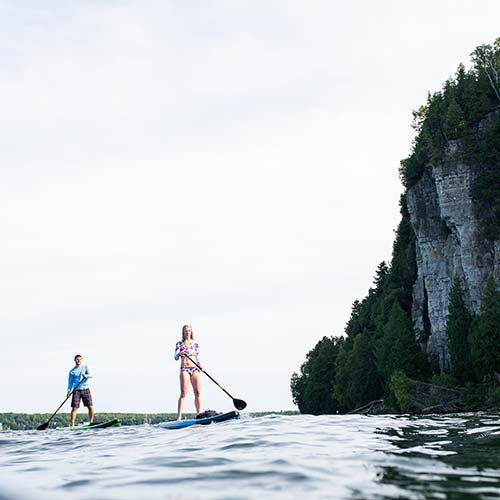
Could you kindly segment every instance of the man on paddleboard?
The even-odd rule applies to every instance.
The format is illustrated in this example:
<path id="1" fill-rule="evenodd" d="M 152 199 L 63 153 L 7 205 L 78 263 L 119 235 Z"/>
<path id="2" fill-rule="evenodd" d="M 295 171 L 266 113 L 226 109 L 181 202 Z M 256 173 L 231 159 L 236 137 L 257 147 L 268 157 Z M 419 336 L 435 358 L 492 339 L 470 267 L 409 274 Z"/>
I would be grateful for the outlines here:
<path id="1" fill-rule="evenodd" d="M 71 414 L 71 426 L 74 427 L 77 413 L 80 406 L 80 402 L 83 401 L 84 406 L 88 408 L 89 422 L 92 425 L 94 416 L 94 410 L 92 398 L 88 380 L 92 376 L 87 365 L 82 365 L 83 357 L 79 354 L 74 356 L 75 366 L 71 369 L 69 373 L 67 396 L 68 398 L 72 392 L 72 398 L 71 405 L 72 409 Z"/>

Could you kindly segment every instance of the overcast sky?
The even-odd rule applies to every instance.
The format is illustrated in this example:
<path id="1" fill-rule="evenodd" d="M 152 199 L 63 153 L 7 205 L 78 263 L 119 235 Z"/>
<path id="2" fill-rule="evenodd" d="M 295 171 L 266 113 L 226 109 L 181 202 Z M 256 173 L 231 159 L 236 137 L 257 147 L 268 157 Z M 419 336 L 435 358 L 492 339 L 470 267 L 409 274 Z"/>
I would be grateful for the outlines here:
<path id="1" fill-rule="evenodd" d="M 291 374 L 299 369 L 306 355 L 323 336 L 342 335 L 354 300 L 365 297 L 379 262 L 389 259 L 399 217 L 399 162 L 410 152 L 412 111 L 425 102 L 428 91 L 436 92 L 476 46 L 500 37 L 500 4 L 499 0 L 341 1 L 332 0 L 172 1 L 0 1 L 0 338 L 0 411 L 52 412 L 65 398 L 68 371 L 76 353 L 82 353 L 95 374 L 92 385 L 96 411 L 171 412 L 177 408 L 179 367 L 172 354 L 184 323 L 191 324 L 200 343 L 205 369 L 236 398 L 247 400 L 249 411 L 294 409 L 289 388 Z M 202 407 L 223 411 L 232 409 L 231 399 L 204 376 Z M 191 393 L 185 411 L 195 410 Z"/>

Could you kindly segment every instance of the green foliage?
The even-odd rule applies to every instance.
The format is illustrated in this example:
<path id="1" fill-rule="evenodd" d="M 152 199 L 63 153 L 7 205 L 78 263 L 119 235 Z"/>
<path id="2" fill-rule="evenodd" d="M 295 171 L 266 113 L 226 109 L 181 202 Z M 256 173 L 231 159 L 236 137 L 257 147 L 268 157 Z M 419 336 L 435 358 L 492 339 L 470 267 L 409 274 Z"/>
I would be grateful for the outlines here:
<path id="1" fill-rule="evenodd" d="M 491 45 L 483 44 L 475 49 L 471 54 L 471 58 L 477 73 L 486 75 L 494 94 L 500 103 L 500 81 L 499 77 L 500 69 L 500 37 Z"/>
<path id="2" fill-rule="evenodd" d="M 323 337 L 316 345 L 306 356 L 306 360 L 302 365 L 300 369 L 300 374 L 294 373 L 291 380 L 291 390 L 294 403 L 297 405 L 301 413 L 324 414 L 332 414 L 337 412 L 338 408 L 338 401 L 334 398 L 333 387 L 336 373 L 335 370 L 336 359 L 339 351 L 344 342 L 344 338 L 334 337 Z"/>
<path id="3" fill-rule="evenodd" d="M 352 342 L 350 348 L 348 344 L 349 338 L 343 348 L 338 352 L 336 363 L 336 377 L 334 383 L 334 396 L 339 405 L 339 411 L 344 412 L 354 409 L 356 406 L 353 401 L 352 380 L 351 364 Z"/>
<path id="4" fill-rule="evenodd" d="M 383 286 L 386 279 L 389 274 L 389 269 L 387 265 L 383 260 L 378 266 L 376 270 L 375 277 L 373 282 L 376 290 L 380 290 Z"/>
<path id="5" fill-rule="evenodd" d="M 380 396 L 382 388 L 382 381 L 378 373 L 375 361 L 374 348 L 373 346 L 374 342 L 372 337 L 367 332 L 363 332 L 354 338 L 353 347 L 350 356 L 350 378 L 351 382 L 350 389 L 350 398 L 355 407 L 360 407 L 376 399 Z"/>
<path id="6" fill-rule="evenodd" d="M 422 176 L 428 165 L 439 161 L 443 158 L 444 148 L 448 141 L 467 137 L 466 146 L 463 153 L 466 158 L 477 145 L 471 139 L 476 136 L 475 129 L 479 121 L 498 107 L 500 100 L 500 83 L 498 77 L 500 70 L 500 38 L 491 45 L 481 45 L 471 55 L 473 66 L 472 70 L 466 71 L 463 65 L 459 66 L 454 78 L 450 78 L 444 85 L 442 90 L 433 94 L 429 94 L 426 105 L 413 112 L 413 120 L 412 127 L 418 132 L 414 140 L 411 154 L 401 162 L 400 173 L 403 184 L 408 188 L 414 185 Z"/>
<path id="7" fill-rule="evenodd" d="M 385 381 L 386 387 L 390 387 L 390 382 L 392 374 L 396 371 L 401 371 L 410 377 L 419 378 L 424 378 L 426 374 L 426 361 L 416 339 L 411 320 L 396 302 L 392 308 L 388 321 L 383 328 L 383 335 L 376 347 L 376 360 L 378 369 Z"/>
<path id="8" fill-rule="evenodd" d="M 303 412 L 302 410 L 307 407 L 307 403 L 304 398 L 307 378 L 307 374 L 306 361 L 301 367 L 301 371 L 300 375 L 295 372 L 292 375 L 290 383 L 290 387 L 292 395 L 292 399 L 294 403 L 299 409 L 299 411 Z"/>
<path id="9" fill-rule="evenodd" d="M 491 376 L 487 376 L 479 383 L 468 382 L 462 389 L 462 394 L 467 412 L 468 411 L 477 411 L 495 409 L 500 408 L 500 387 L 496 379 Z"/>
<path id="10" fill-rule="evenodd" d="M 393 302 L 397 302 L 410 318 L 411 316 L 412 297 L 413 287 L 417 274 L 417 270 L 415 250 L 415 235 L 411 225 L 410 216 L 407 206 L 407 199 L 406 195 L 402 195 L 400 199 L 400 212 L 402 217 L 396 231 L 395 240 L 393 246 L 391 268 L 390 272 L 387 278 L 387 284 L 385 293 L 388 305 L 384 320 L 386 320 Z"/>
<path id="11" fill-rule="evenodd" d="M 485 404 L 486 409 L 496 409 L 500 408 L 500 386 L 496 383 L 488 383 L 486 395 Z"/>
<path id="12" fill-rule="evenodd" d="M 408 377 L 402 370 L 395 370 L 390 377 L 390 389 L 394 396 L 401 411 L 408 412 L 412 410 L 413 408 L 412 402 L 415 397 L 416 387 L 415 382 Z"/>
<path id="13" fill-rule="evenodd" d="M 428 381 L 431 374 L 430 364 L 422 352 L 416 339 L 411 318 L 412 288 L 416 276 L 415 245 L 404 196 L 401 201 L 402 220 L 398 227 L 390 266 L 382 262 L 376 270 L 372 287 L 364 299 L 354 301 L 350 318 L 345 328 L 346 339 L 324 339 L 308 354 L 299 374 L 293 374 L 291 384 L 293 399 L 302 413 L 332 413 L 337 410 L 344 412 L 353 410 L 385 395 L 386 404 L 396 403 L 404 412 L 412 409 L 410 397 L 413 393 L 402 383 L 401 372 L 408 379 L 416 379 L 421 384 Z M 463 305 L 462 291 L 457 283 L 450 294 L 449 336 L 456 336 L 456 346 L 451 348 L 454 358 L 462 368 L 467 366 L 467 348 L 463 339 L 473 337 L 479 345 L 488 344 L 486 366 L 490 366 L 500 351 L 500 346 L 493 347 L 490 336 L 482 333 L 491 331 L 498 333 L 500 318 L 486 321 L 486 316 L 497 317 L 491 314 L 500 303 L 491 290 L 485 294 L 481 315 L 485 314 L 483 321 L 475 320 L 481 327 L 475 335 L 467 333 L 466 325 L 473 321 Z M 431 386 L 415 409 L 441 404 L 443 399 L 442 387 L 456 388 L 458 379 L 468 381 L 467 374 L 456 371 L 455 376 L 448 374 L 434 375 Z M 478 401 L 495 401 L 497 388 L 492 381 L 484 386 L 469 384 L 468 398 L 472 401 L 475 390 L 479 391 Z M 483 348 L 477 350 L 478 356 L 486 355 Z M 497 325 L 497 329 L 489 330 L 488 326 Z M 322 355 L 332 358 L 327 361 Z M 474 366 L 478 362 L 473 358 Z"/>
<path id="14" fill-rule="evenodd" d="M 496 145 L 491 147 L 488 151 L 492 154 L 498 155 L 498 158 L 493 162 L 491 166 L 483 168 L 474 181 L 473 190 L 474 211 L 480 222 L 480 227 L 483 235 L 487 238 L 491 240 L 499 239 L 500 235 L 500 118 L 494 131 L 498 134 L 495 137 Z"/>
<path id="15" fill-rule="evenodd" d="M 460 384 L 473 380 L 474 373 L 472 368 L 472 364 L 470 344 L 470 338 L 472 321 L 472 317 L 465 305 L 463 298 L 463 291 L 459 279 L 455 278 L 450 291 L 448 315 L 446 330 L 451 361 L 451 373 Z"/>
<path id="16" fill-rule="evenodd" d="M 500 293 L 496 288 L 494 280 L 491 276 L 487 282 L 483 295 L 481 307 L 481 313 L 473 328 L 471 345 L 472 349 L 472 359 L 477 376 L 480 381 L 486 376 L 490 376 L 496 372 L 500 374 Z"/>
<path id="17" fill-rule="evenodd" d="M 453 389 L 458 389 L 459 385 L 456 379 L 453 375 L 446 373 L 435 373 L 431 378 L 430 383 L 436 386 L 443 387 L 447 387 Z"/>
<path id="18" fill-rule="evenodd" d="M 345 342 L 337 356 L 336 371 L 336 378 L 334 384 L 334 397 L 338 402 L 340 411 L 348 411 L 362 406 L 374 400 L 379 398 L 382 393 L 382 380 L 379 374 L 375 363 L 374 342 L 374 336 L 365 331 L 352 337 Z"/>
<path id="19" fill-rule="evenodd" d="M 466 124 L 464 112 L 460 106 L 457 102 L 455 98 L 451 98 L 447 109 L 445 112 L 443 119 L 443 127 L 444 135 L 449 139 L 457 139 L 462 136 L 466 129 Z"/>
<path id="20" fill-rule="evenodd" d="M 416 277 L 415 238 L 410 222 L 404 195 L 400 203 L 402 219 L 397 229 L 390 267 L 383 261 L 377 268 L 374 280 L 375 287 L 370 289 L 367 296 L 360 302 L 356 300 L 353 305 L 351 315 L 345 330 L 347 337 L 346 341 L 337 357 L 336 378 L 334 385 L 334 394 L 342 411 L 352 410 L 382 396 L 391 373 L 384 373 L 379 369 L 376 358 L 377 348 L 383 337 L 393 306 L 398 307 L 412 337 L 411 346 L 419 349 L 412 331 L 411 322 L 412 287 Z M 410 369 L 411 373 L 422 371 L 423 356 L 420 352 L 414 355 L 418 366 Z M 393 342 L 398 344 L 401 330 L 394 330 Z M 388 345 L 387 352 L 391 351 L 392 347 Z"/>
<path id="21" fill-rule="evenodd" d="M 472 382 L 467 382 L 462 388 L 462 395 L 464 402 L 466 410 L 471 411 L 476 411 L 482 408 L 483 403 L 485 400 L 485 392 L 481 384 L 475 384 Z"/>

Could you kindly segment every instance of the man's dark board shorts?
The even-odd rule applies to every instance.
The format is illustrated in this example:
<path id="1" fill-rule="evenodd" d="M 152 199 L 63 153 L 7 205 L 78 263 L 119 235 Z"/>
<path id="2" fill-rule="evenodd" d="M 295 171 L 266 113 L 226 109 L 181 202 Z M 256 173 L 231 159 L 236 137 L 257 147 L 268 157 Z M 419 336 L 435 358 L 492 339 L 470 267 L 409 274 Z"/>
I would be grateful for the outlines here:
<path id="1" fill-rule="evenodd" d="M 71 406 L 73 408 L 80 408 L 80 401 L 82 401 L 85 407 L 93 406 L 93 403 L 91 394 L 90 389 L 86 388 L 88 389 L 77 390 L 73 392 Z"/>

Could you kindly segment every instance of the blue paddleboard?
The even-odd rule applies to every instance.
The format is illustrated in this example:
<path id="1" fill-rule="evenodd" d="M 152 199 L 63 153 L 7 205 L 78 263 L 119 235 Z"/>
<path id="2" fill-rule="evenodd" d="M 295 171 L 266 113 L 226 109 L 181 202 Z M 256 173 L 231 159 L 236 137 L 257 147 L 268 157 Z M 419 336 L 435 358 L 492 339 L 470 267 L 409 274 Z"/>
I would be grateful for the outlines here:
<path id="1" fill-rule="evenodd" d="M 159 423 L 158 426 L 163 428 L 172 429 L 178 429 L 192 426 L 197 425 L 203 425 L 230 420 L 230 419 L 239 418 L 239 412 L 235 411 L 224 413 L 220 413 L 216 415 L 208 417 L 197 419 L 190 419 L 178 421 L 171 421 Z"/>

